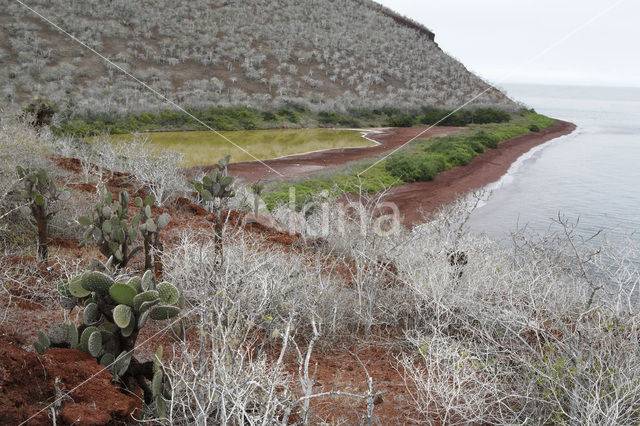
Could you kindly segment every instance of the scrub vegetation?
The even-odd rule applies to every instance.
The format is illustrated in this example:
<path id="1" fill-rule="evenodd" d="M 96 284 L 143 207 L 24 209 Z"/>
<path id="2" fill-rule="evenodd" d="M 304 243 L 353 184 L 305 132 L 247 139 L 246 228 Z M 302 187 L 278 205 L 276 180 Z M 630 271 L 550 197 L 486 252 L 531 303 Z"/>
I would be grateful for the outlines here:
<path id="1" fill-rule="evenodd" d="M 214 107 L 245 106 L 262 110 L 276 111 L 295 104 L 318 113 L 323 111 L 344 113 L 350 109 L 411 108 L 422 105 L 452 109 L 483 93 L 471 106 L 515 111 L 519 107 L 501 92 L 468 71 L 460 62 L 444 53 L 420 25 L 394 18 L 392 12 L 372 1 L 292 0 L 227 1 L 193 0 L 177 3 L 171 0 L 111 1 L 33 0 L 28 5 L 160 93 L 182 106 L 202 110 Z M 0 25 L 6 37 L 0 38 L 0 98 L 3 102 L 22 105 L 41 93 L 60 106 L 62 117 L 74 118 L 89 113 L 130 114 L 159 113 L 168 107 L 164 101 L 83 47 L 63 35 L 16 2 L 4 1 Z"/>
<path id="2" fill-rule="evenodd" d="M 26 336 L 46 357 L 50 347 L 75 345 L 103 361 L 132 396 L 137 382 L 144 390 L 143 410 L 135 418 L 162 424 L 227 423 L 298 424 L 413 421 L 431 424 L 574 424 L 634 424 L 639 422 L 640 390 L 637 248 L 631 243 L 619 252 L 596 238 L 585 242 L 574 235 L 575 225 L 560 216 L 547 234 L 538 238 L 517 232 L 507 246 L 468 233 L 464 226 L 474 203 L 460 201 L 429 217 L 412 231 L 378 233 L 380 196 L 357 192 L 352 200 L 365 207 L 359 215 L 342 215 L 334 197 L 324 197 L 306 217 L 282 206 L 273 217 L 284 224 L 292 217 L 299 227 L 290 234 L 242 223 L 241 188 L 223 175 L 202 177 L 200 189 L 217 188 L 215 178 L 222 177 L 229 203 L 220 212 L 222 230 L 175 198 L 166 198 L 163 206 L 125 196 L 124 189 L 143 195 L 152 188 L 146 175 L 110 173 L 95 163 L 86 177 L 77 165 L 84 161 L 71 141 L 15 123 L 1 123 L 2 162 L 0 210 L 3 251 L 0 257 L 0 330 Z M 68 213 L 52 217 L 51 237 L 80 239 L 86 230 L 75 221 L 86 214 L 101 202 L 79 182 L 118 193 L 118 201 L 145 215 L 144 230 L 160 232 L 154 259 L 161 267 L 145 273 L 143 254 L 105 275 L 109 263 L 90 240 L 83 249 L 49 245 L 48 270 L 38 267 L 37 240 L 22 212 L 23 198 L 13 196 L 20 175 L 15 164 L 31 169 L 39 166 L 58 187 L 68 186 L 71 197 L 60 202 Z M 42 403 L 50 415 L 61 416 L 70 400 L 62 397 L 67 390 L 59 387 L 60 396 Z M 208 201 L 186 186 L 171 193 L 207 205 Z M 39 337 L 25 328 L 25 314 L 43 331 Z M 120 215 L 122 205 L 112 204 L 98 215 Z M 63 325 L 55 325 L 61 302 L 66 314 Z M 143 327 L 147 314 L 152 319 L 168 323 Z M 136 160 L 156 158 L 158 151 L 148 150 Z M 158 167 L 167 175 L 180 175 L 165 164 Z M 139 244 L 142 237 L 128 231 L 132 243 Z M 160 212 L 171 212 L 170 221 L 158 219 Z M 360 373 L 345 378 L 346 366 Z M 512 132 L 496 124 L 498 135 Z M 77 312 L 84 322 L 72 327 Z M 26 421 L 24 409 L 15 422 Z M 107 227 L 111 239 L 117 228 Z M 62 156 L 78 161 L 57 161 Z M 129 356 L 135 344 L 136 358 Z"/>

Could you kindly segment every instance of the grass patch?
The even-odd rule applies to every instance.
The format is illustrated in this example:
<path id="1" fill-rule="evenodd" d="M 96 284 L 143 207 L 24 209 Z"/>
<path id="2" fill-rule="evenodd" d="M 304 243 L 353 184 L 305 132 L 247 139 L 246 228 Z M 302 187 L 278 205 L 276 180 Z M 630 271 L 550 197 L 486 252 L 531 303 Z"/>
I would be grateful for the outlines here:
<path id="1" fill-rule="evenodd" d="M 369 146 L 373 144 L 363 138 L 360 132 L 348 130 L 314 129 L 281 129 L 277 130 L 261 130 L 220 132 L 226 137 L 259 159 L 267 159 L 319 150 L 338 148 Z M 250 155 L 235 147 L 218 135 L 209 131 L 195 131 L 191 132 L 153 132 L 145 134 L 154 145 L 170 149 L 184 154 L 184 166 L 195 166 L 213 164 L 229 153 L 232 162 L 251 161 L 255 160 Z M 133 139 L 133 135 L 111 135 L 112 139 L 123 140 Z"/>
<path id="2" fill-rule="evenodd" d="M 385 188 L 411 182 L 433 180 L 438 173 L 455 166 L 466 165 L 476 156 L 488 149 L 497 148 L 500 142 L 519 135 L 541 130 L 554 124 L 556 120 L 530 111 L 524 111 L 512 116 L 508 122 L 477 125 L 470 125 L 469 130 L 453 135 L 419 140 L 364 172 L 374 162 L 370 161 L 350 165 L 331 176 L 322 176 L 305 179 L 275 183 L 265 191 L 263 198 L 269 210 L 280 204 L 289 204 L 289 188 L 295 188 L 296 204 L 298 208 L 311 200 L 314 194 L 326 191 L 333 195 L 343 192 L 354 193 L 360 190 L 360 184 L 363 191 L 369 193 L 379 192 Z"/>

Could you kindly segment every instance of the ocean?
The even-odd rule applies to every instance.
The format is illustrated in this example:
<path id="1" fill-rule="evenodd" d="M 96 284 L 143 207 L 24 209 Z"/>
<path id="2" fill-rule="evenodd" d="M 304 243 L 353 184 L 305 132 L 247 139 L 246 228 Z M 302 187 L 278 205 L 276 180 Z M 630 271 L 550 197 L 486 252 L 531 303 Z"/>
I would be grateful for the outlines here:
<path id="1" fill-rule="evenodd" d="M 472 214 L 469 225 L 473 232 L 486 234 L 500 240 L 508 237 L 510 233 L 526 226 L 527 233 L 538 234 L 560 229 L 554 221 L 560 215 L 577 224 L 576 232 L 584 238 L 598 232 L 611 244 L 623 245 L 631 242 L 640 246 L 640 88 L 582 87 L 527 85 L 509 85 L 505 87 L 510 96 L 543 114 L 575 123 L 579 127 L 573 134 L 553 140 L 535 148 L 520 158 L 500 181 L 488 186 L 493 195 Z"/>

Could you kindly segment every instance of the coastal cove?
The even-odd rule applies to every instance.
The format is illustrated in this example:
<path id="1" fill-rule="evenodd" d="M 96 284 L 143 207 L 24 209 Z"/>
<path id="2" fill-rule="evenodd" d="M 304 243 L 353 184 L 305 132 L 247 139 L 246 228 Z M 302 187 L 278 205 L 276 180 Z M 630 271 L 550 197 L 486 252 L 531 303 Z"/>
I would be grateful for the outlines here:
<path id="1" fill-rule="evenodd" d="M 525 226 L 531 234 L 540 234 L 555 226 L 554 221 L 561 214 L 574 223 L 579 221 L 577 232 L 586 238 L 602 229 L 605 238 L 622 247 L 629 240 L 640 245 L 640 193 L 637 188 L 640 177 L 637 161 L 640 157 L 640 88 L 615 88 L 515 85 L 509 87 L 509 92 L 542 113 L 574 122 L 579 129 L 571 135 L 544 145 L 519 162 L 497 182 L 486 188 L 494 192 L 486 203 L 475 211 L 468 224 L 475 233 L 485 233 L 494 238 L 505 238 L 509 233 Z"/>

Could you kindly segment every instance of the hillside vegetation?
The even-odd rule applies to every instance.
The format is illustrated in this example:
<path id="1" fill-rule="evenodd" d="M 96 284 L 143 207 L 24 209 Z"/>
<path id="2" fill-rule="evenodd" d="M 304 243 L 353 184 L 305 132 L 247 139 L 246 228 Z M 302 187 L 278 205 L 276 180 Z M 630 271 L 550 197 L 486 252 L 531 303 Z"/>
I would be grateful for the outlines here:
<path id="1" fill-rule="evenodd" d="M 428 106 L 455 108 L 488 89 L 472 106 L 514 110 L 517 104 L 467 70 L 461 63 L 444 53 L 431 38 L 429 31 L 368 0 L 262 0 L 252 1 L 192 0 L 180 2 L 168 1 L 108 1 L 36 0 L 28 2 L 31 7 L 156 90 L 179 104 L 200 110 L 216 106 L 240 105 L 266 109 L 294 104 L 317 111 L 339 111 L 351 108 L 378 108 L 386 106 L 409 108 Z M 0 0 L 0 99 L 8 103 L 23 103 L 36 95 L 45 95 L 60 105 L 64 117 L 85 113 L 115 112 L 125 114 L 159 111 L 167 106 L 161 99 L 15 2 Z"/>

